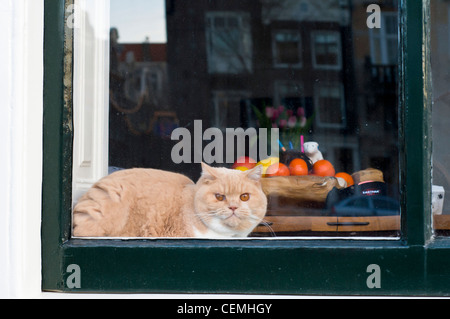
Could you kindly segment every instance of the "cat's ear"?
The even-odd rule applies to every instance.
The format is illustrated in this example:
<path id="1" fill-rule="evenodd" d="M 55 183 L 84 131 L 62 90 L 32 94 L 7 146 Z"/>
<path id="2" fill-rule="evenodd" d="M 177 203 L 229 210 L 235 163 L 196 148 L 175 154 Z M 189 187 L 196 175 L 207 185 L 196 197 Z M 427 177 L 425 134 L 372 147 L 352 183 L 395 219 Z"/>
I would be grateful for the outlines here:
<path id="1" fill-rule="evenodd" d="M 246 174 L 249 179 L 257 181 L 261 181 L 260 180 L 262 176 L 263 170 L 263 166 L 261 165 L 257 165 L 252 169 L 245 171 Z"/>
<path id="2" fill-rule="evenodd" d="M 203 162 L 201 163 L 202 167 L 202 178 L 213 180 L 217 178 L 218 177 L 217 174 L 216 170 Z"/>

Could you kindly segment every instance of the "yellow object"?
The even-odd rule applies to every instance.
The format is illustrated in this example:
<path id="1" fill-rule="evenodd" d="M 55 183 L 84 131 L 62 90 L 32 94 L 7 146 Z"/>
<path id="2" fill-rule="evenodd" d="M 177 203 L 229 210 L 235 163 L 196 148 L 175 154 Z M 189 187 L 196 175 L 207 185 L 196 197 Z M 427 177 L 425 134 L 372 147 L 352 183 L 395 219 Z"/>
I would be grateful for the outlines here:
<path id="1" fill-rule="evenodd" d="M 267 169 L 273 164 L 278 163 L 279 163 L 279 158 L 275 157 L 270 157 L 268 158 L 267 158 L 258 162 L 256 165 L 262 165 L 263 167 L 263 172 L 262 176 L 265 177 Z"/>
<path id="2" fill-rule="evenodd" d="M 235 170 L 246 171 L 250 169 L 248 168 L 243 166 L 239 166 L 235 168 Z"/>

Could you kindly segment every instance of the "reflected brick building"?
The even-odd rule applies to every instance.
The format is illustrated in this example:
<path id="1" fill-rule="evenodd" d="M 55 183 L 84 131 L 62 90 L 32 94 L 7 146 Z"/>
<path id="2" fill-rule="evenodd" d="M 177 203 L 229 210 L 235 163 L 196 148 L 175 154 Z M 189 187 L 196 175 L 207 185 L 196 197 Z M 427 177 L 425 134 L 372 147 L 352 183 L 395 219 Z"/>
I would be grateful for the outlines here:
<path id="1" fill-rule="evenodd" d="M 314 121 L 307 139 L 319 142 L 322 152 L 339 170 L 351 172 L 371 166 L 382 169 L 390 182 L 396 184 L 398 180 L 397 127 L 398 117 L 396 64 L 388 58 L 396 58 L 398 43 L 398 33 L 393 34 L 389 28 L 382 28 L 382 32 L 369 30 L 366 25 L 366 3 L 362 1 L 325 1 L 223 0 L 213 1 L 201 0 L 193 2 L 166 0 L 168 45 L 167 50 L 171 105 L 176 111 L 183 126 L 188 126 L 196 119 L 202 119 L 205 127 L 237 127 L 258 126 L 251 105 L 261 108 L 268 105 L 282 105 L 293 110 L 303 107 L 308 117 L 314 115 Z M 390 26 L 393 20 L 397 26 L 395 1 L 381 1 L 383 25 Z M 376 51 L 379 46 L 385 51 Z"/>

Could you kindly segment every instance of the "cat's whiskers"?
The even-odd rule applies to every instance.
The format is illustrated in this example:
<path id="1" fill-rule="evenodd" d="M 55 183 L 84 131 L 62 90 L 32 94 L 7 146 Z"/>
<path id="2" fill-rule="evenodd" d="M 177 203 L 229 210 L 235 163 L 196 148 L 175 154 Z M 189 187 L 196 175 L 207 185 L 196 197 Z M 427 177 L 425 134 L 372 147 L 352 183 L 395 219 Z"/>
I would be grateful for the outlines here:
<path id="1" fill-rule="evenodd" d="M 266 220 L 259 218 L 261 217 L 254 216 L 252 213 L 251 215 L 250 213 L 249 218 L 259 222 L 259 224 L 260 224 L 268 228 L 272 236 L 273 237 L 277 237 L 276 234 L 273 229 L 270 225 L 269 222 L 265 221 Z"/>
<path id="2" fill-rule="evenodd" d="M 260 223 L 261 224 L 268 228 L 272 236 L 273 237 L 277 237 L 276 234 L 273 229 L 267 221 L 263 220 L 261 220 Z"/>

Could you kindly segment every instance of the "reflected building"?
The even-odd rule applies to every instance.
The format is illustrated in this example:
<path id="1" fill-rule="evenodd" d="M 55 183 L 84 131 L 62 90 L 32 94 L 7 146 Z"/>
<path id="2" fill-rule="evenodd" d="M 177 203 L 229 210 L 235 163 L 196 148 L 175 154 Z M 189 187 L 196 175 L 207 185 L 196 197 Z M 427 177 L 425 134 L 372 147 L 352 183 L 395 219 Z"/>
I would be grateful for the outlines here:
<path id="1" fill-rule="evenodd" d="M 255 113 L 255 108 L 263 113 L 268 106 L 281 107 L 295 115 L 300 109 L 311 122 L 307 128 L 306 140 L 317 141 L 324 156 L 333 163 L 338 171 L 352 172 L 369 167 L 380 168 L 393 189 L 398 189 L 398 123 L 397 60 L 398 44 L 397 1 L 378 1 L 382 10 L 382 28 L 375 30 L 367 28 L 367 2 L 362 0 L 294 0 L 201 0 L 193 2 L 166 0 L 167 35 L 168 39 L 167 50 L 170 105 L 176 111 L 182 126 L 188 127 L 196 119 L 202 119 L 205 127 L 229 128 L 242 127 L 256 127 L 260 122 Z"/>
<path id="2" fill-rule="evenodd" d="M 445 193 L 443 211 L 444 214 L 450 214 L 450 148 L 446 147 L 448 137 L 450 134 L 450 92 L 449 88 L 450 74 L 449 68 L 445 66 L 450 65 L 450 4 L 448 1 L 440 0 L 434 0 L 430 2 L 431 20 L 431 44 L 432 83 L 433 101 L 432 118 L 433 150 L 433 185 L 444 187 Z"/>
<path id="3" fill-rule="evenodd" d="M 170 139 L 170 133 L 176 125 L 177 119 L 175 113 L 170 111 L 168 99 L 167 43 L 151 43 L 147 40 L 143 43 L 118 43 L 119 30 L 112 28 L 111 33 L 110 62 L 110 94 L 109 139 L 109 166 L 113 168 L 150 167 L 160 167 L 161 158 L 155 156 L 164 148 L 164 142 Z"/>
<path id="4" fill-rule="evenodd" d="M 399 170 L 399 85 L 398 81 L 399 43 L 398 0 L 393 0 L 376 1 L 380 6 L 381 27 L 371 29 L 367 27 L 367 2 L 362 0 L 352 0 L 352 25 L 354 72 L 354 85 L 358 114 L 358 131 L 361 163 L 366 167 L 374 167 L 383 171 L 385 180 L 389 188 L 389 193 L 393 196 L 398 197 Z"/>

